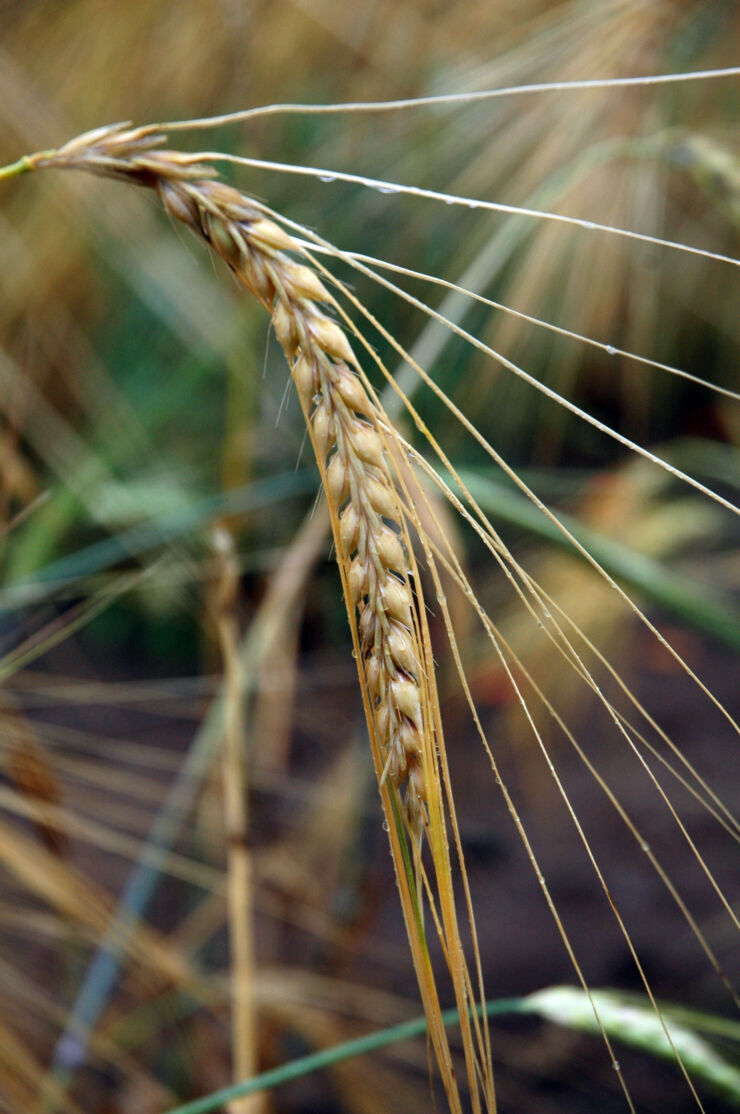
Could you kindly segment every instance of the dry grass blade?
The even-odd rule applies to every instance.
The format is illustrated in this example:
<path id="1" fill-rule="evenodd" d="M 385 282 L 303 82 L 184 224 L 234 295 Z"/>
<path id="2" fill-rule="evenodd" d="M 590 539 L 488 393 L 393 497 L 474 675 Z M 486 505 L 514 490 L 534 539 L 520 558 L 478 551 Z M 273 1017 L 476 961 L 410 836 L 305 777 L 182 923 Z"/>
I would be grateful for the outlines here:
<path id="1" fill-rule="evenodd" d="M 27 837 L 4 823 L 0 823 L 0 861 L 25 889 L 34 894 L 71 922 L 101 935 L 111 927 L 112 903 L 93 882 L 85 878 Z M 149 970 L 158 978 L 186 984 L 192 993 L 209 998 L 188 963 L 153 930 L 144 925 L 135 925 L 133 931 L 129 925 L 125 945 L 128 956 L 136 965 Z"/>
<path id="2" fill-rule="evenodd" d="M 38 1092 L 38 1081 L 42 1074 L 42 1065 L 29 1051 L 25 1043 L 16 1036 L 4 1023 L 0 1021 L 0 1093 L 12 1111 L 31 1109 Z M 44 1089 L 42 1097 L 46 1102 L 54 1102 L 64 1114 L 81 1114 L 80 1107 L 69 1099 L 59 1093 L 58 1089 L 52 1083 Z"/>
<path id="3" fill-rule="evenodd" d="M 235 612 L 238 594 L 239 580 L 232 539 L 225 528 L 218 528 L 214 535 L 217 564 L 214 607 L 216 629 L 224 668 L 225 707 L 224 711 L 223 788 L 227 849 L 229 928 L 232 958 L 232 1056 L 235 1081 L 253 1076 L 257 1069 L 257 1042 L 254 994 L 255 976 L 253 929 L 253 865 L 249 848 L 242 670 L 239 658 L 239 630 Z M 262 1095 L 233 1102 L 231 1114 L 256 1114 L 264 1107 Z"/>

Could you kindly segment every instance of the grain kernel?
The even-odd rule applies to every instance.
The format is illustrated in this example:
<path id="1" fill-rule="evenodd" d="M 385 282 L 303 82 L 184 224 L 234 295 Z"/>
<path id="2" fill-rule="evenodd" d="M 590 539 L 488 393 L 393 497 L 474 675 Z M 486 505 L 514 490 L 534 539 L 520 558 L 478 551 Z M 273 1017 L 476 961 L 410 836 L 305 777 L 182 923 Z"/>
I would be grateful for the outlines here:
<path id="1" fill-rule="evenodd" d="M 365 481 L 364 488 L 365 495 L 375 511 L 385 517 L 393 519 L 398 518 L 398 507 L 390 486 L 381 480 L 371 477 Z"/>
<path id="2" fill-rule="evenodd" d="M 349 475 L 342 455 L 337 451 L 332 457 L 327 468 L 326 485 L 330 497 L 337 506 L 344 501 L 349 493 Z"/>
<path id="3" fill-rule="evenodd" d="M 335 370 L 335 386 L 346 405 L 352 410 L 365 414 L 370 413 L 372 408 L 370 400 L 361 381 L 356 374 L 343 365 L 339 365 Z"/>
<path id="4" fill-rule="evenodd" d="M 170 216 L 198 230 L 200 223 L 198 208 L 194 201 L 180 189 L 163 180 L 159 184 L 158 191 L 166 211 Z"/>
<path id="5" fill-rule="evenodd" d="M 421 709 L 419 699 L 419 691 L 416 683 L 409 678 L 396 678 L 391 683 L 391 697 L 396 707 L 420 729 L 422 722 Z"/>
<path id="6" fill-rule="evenodd" d="M 289 262 L 283 266 L 284 279 L 286 286 L 290 286 L 291 290 L 294 294 L 311 302 L 332 302 L 331 297 L 314 271 L 310 268 L 301 264 Z"/>
<path id="7" fill-rule="evenodd" d="M 366 564 L 358 557 L 353 560 L 350 568 L 348 578 L 350 598 L 353 606 L 356 606 L 366 593 L 368 584 L 368 572 Z"/>
<path id="8" fill-rule="evenodd" d="M 397 732 L 397 740 L 409 757 L 419 759 L 422 752 L 422 741 L 418 731 L 408 721 L 404 721 L 400 725 Z"/>
<path id="9" fill-rule="evenodd" d="M 282 300 L 278 302 L 273 312 L 273 326 L 278 340 L 288 356 L 291 359 L 299 345 L 299 338 L 294 316 Z"/>
<path id="10" fill-rule="evenodd" d="M 333 425 L 328 407 L 320 404 L 313 413 L 311 420 L 316 447 L 321 459 L 325 459 L 329 451 L 335 443 Z"/>
<path id="11" fill-rule="evenodd" d="M 375 712 L 375 724 L 378 737 L 382 745 L 386 746 L 388 742 L 390 715 L 390 710 L 386 702 L 379 706 Z"/>
<path id="12" fill-rule="evenodd" d="M 245 250 L 243 243 L 234 233 L 231 227 L 225 222 L 207 213 L 206 220 L 206 228 L 209 239 L 215 250 L 231 265 L 238 267 Z"/>
<path id="13" fill-rule="evenodd" d="M 310 322 L 311 331 L 319 347 L 334 359 L 354 363 L 354 355 L 345 334 L 339 326 L 324 315 L 316 315 Z"/>
<path id="14" fill-rule="evenodd" d="M 353 426 L 351 433 L 353 447 L 359 456 L 366 462 L 379 467 L 383 467 L 383 442 L 376 430 L 368 423 L 357 421 Z"/>
<path id="15" fill-rule="evenodd" d="M 372 539 L 379 557 L 385 567 L 401 572 L 405 569 L 406 559 L 400 539 L 391 528 L 383 524 Z"/>
<path id="16" fill-rule="evenodd" d="M 311 399 L 316 391 L 318 385 L 313 361 L 308 359 L 304 356 L 300 356 L 294 364 L 292 368 L 292 375 L 299 394 L 306 403 Z"/>
<path id="17" fill-rule="evenodd" d="M 422 801 L 426 801 L 427 794 L 423 768 L 420 764 L 415 764 L 410 767 L 409 774 L 410 788 Z"/>
<path id="18" fill-rule="evenodd" d="M 377 656 L 372 656 L 366 659 L 365 666 L 365 672 L 369 691 L 373 698 L 379 698 L 384 699 L 385 693 L 385 673 L 380 660 Z"/>
<path id="19" fill-rule="evenodd" d="M 409 632 L 404 628 L 394 624 L 386 637 L 386 647 L 395 664 L 406 672 L 412 674 L 418 672 L 418 664 Z"/>
<path id="20" fill-rule="evenodd" d="M 354 504 L 350 503 L 340 517 L 340 536 L 343 549 L 345 554 L 349 554 L 356 549 L 360 526 L 360 516 Z"/>
<path id="21" fill-rule="evenodd" d="M 364 608 L 360 618 L 359 629 L 362 644 L 363 648 L 366 652 L 371 649 L 374 643 L 377 624 L 377 617 L 372 607 L 368 605 Z"/>
<path id="22" fill-rule="evenodd" d="M 408 623 L 410 618 L 411 596 L 407 585 L 389 576 L 383 582 L 381 598 L 383 607 L 389 615 L 403 623 Z"/>
<path id="23" fill-rule="evenodd" d="M 250 224 L 248 232 L 250 239 L 259 241 L 260 245 L 277 250 L 293 250 L 296 246 L 291 237 L 278 226 L 275 222 L 262 218 Z"/>
<path id="24" fill-rule="evenodd" d="M 393 783 L 398 784 L 406 776 L 408 768 L 407 757 L 403 749 L 392 744 L 389 750 L 388 771 L 389 777 Z"/>
<path id="25" fill-rule="evenodd" d="M 267 306 L 271 305 L 275 292 L 273 283 L 261 265 L 259 260 L 248 252 L 246 256 L 242 261 L 238 277 Z"/>

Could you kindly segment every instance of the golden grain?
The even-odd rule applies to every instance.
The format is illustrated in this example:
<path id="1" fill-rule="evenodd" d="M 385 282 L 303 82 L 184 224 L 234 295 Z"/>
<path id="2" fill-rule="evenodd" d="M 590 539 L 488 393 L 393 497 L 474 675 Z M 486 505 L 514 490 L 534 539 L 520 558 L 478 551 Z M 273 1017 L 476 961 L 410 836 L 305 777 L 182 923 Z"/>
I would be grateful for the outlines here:
<path id="1" fill-rule="evenodd" d="M 331 509 L 337 557 L 345 572 L 350 608 L 357 608 L 364 673 L 370 697 L 376 735 L 385 760 L 385 776 L 403 793 L 406 816 L 417 839 L 423 828 L 426 788 L 423 761 L 424 716 L 419 686 L 422 669 L 400 505 L 381 430 L 381 416 L 355 369 L 359 366 L 345 332 L 329 314 L 334 300 L 312 268 L 292 257 L 302 253 L 296 241 L 267 215 L 261 206 L 232 187 L 214 179 L 211 172 L 184 155 L 155 149 L 160 139 L 152 129 L 102 128 L 38 159 L 37 165 L 73 166 L 152 187 L 157 191 L 168 214 L 202 237 L 271 314 L 274 331 L 286 355 L 310 431 Z"/>

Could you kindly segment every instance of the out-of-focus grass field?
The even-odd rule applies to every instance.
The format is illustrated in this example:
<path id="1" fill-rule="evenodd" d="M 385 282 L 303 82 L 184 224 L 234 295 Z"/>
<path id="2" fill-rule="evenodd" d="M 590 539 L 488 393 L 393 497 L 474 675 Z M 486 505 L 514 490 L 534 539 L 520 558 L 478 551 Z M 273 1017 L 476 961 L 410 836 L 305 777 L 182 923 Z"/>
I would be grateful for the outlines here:
<path id="1" fill-rule="evenodd" d="M 370 766 L 347 624 L 300 410 L 265 314 L 143 195 L 113 183 L 53 172 L 0 184 L 0 492 L 4 513 L 0 607 L 0 1108 L 13 1113 L 157 1114 L 231 1081 L 225 830 L 220 758 L 222 665 L 215 617 L 222 569 L 213 531 L 231 536 L 240 581 L 230 617 L 241 643 L 256 960 L 257 1056 L 261 1069 L 420 1013 Z M 195 118 L 262 104 L 402 98 L 524 84 L 700 70 L 737 65 L 738 9 L 725 1 L 610 0 L 449 5 L 411 0 L 340 6 L 324 0 L 255 0 L 7 1 L 0 6 L 0 165 L 104 123 Z M 739 271 L 728 263 L 570 226 L 268 171 L 224 171 L 246 191 L 340 246 L 466 285 L 495 301 L 602 343 L 597 347 L 409 278 L 397 280 L 549 387 L 732 501 L 740 481 L 738 401 L 602 347 L 632 352 L 737 391 Z M 737 257 L 740 196 L 737 77 L 700 82 L 542 93 L 384 115 L 276 116 L 173 137 L 173 144 L 338 170 L 572 216 Z M 731 514 L 591 427 L 381 287 L 336 262 L 333 268 L 546 502 L 557 508 L 729 710 L 737 712 L 738 529 Z M 430 392 L 418 389 L 387 340 L 371 339 L 523 565 L 603 652 L 728 806 L 737 792 L 738 755 L 728 723 L 590 567 L 558 544 L 551 529 Z M 452 775 L 477 908 L 488 996 L 521 995 L 574 977 L 470 726 L 434 614 Z M 478 705 L 593 986 L 642 989 L 503 670 L 451 589 L 450 600 Z M 689 910 L 724 965 L 731 968 L 733 926 L 640 765 L 606 730 L 604 710 L 523 610 L 477 540 L 448 512 L 444 521 L 489 613 L 670 868 Z M 723 1013 L 732 1002 L 649 865 L 566 740 L 537 707 L 535 715 L 619 901 L 659 997 Z M 531 1021 L 494 1027 L 494 1062 L 502 1111 L 625 1110 L 608 1058 L 597 1039 Z M 429 1109 L 426 1053 L 420 1040 L 278 1090 L 253 1110 L 393 1112 Z M 731 904 L 734 843 L 668 773 L 664 785 Z M 697 1109 L 677 1072 L 634 1052 L 625 1054 L 639 1111 Z M 706 1111 L 728 1109 L 709 1091 Z M 138 910 L 128 929 L 121 902 Z"/>

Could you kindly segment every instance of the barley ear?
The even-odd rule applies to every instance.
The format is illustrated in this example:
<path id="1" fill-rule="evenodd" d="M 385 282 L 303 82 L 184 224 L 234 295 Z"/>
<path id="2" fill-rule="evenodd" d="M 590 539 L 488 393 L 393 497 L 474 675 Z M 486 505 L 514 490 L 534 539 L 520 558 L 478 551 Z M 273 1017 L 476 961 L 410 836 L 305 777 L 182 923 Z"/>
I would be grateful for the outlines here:
<path id="1" fill-rule="evenodd" d="M 457 917 L 446 815 L 452 816 L 460 869 L 464 869 L 443 753 L 443 738 L 431 647 L 419 577 L 407 524 L 415 520 L 403 479 L 392 471 L 389 448 L 404 451 L 383 410 L 367 385 L 346 334 L 333 315 L 338 303 L 309 264 L 303 248 L 274 220 L 264 206 L 217 179 L 213 169 L 192 156 L 160 149 L 156 129 L 113 125 L 76 138 L 57 151 L 31 156 L 25 169 L 40 167 L 76 168 L 155 189 L 168 214 L 204 240 L 271 315 L 273 328 L 286 356 L 309 431 L 326 494 L 382 802 L 385 812 L 402 908 L 433 1047 L 451 1110 L 462 1114 L 462 1105 L 425 933 L 423 907 L 429 907 L 448 967 L 460 1016 L 464 1052 L 473 1113 L 496 1110 L 487 1027 L 471 1009 L 477 996 L 466 964 Z M 465 884 L 474 945 L 479 997 L 483 994 L 469 895 Z M 425 842 L 433 869 L 429 877 L 422 857 Z"/>

